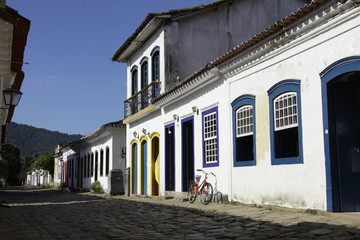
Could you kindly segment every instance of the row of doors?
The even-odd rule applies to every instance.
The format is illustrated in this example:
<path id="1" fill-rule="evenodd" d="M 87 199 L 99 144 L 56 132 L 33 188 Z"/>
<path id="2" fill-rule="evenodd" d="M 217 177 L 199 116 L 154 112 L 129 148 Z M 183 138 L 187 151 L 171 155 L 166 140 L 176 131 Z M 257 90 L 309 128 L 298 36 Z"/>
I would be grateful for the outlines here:
<path id="1" fill-rule="evenodd" d="M 138 144 L 134 142 L 131 148 L 131 187 L 130 191 L 134 194 L 148 194 L 147 181 L 149 178 L 151 188 L 149 193 L 152 195 L 159 195 L 159 185 L 160 179 L 159 174 L 160 168 L 159 147 L 159 137 L 156 136 L 150 139 L 151 147 L 150 161 L 151 163 L 150 176 L 147 176 L 147 166 L 148 160 L 147 158 L 148 144 L 146 139 L 140 140 L 139 162 L 138 159 Z M 194 140 L 193 117 L 189 117 L 189 118 L 182 120 L 182 191 L 187 192 L 189 184 L 189 181 L 194 179 Z M 173 123 L 165 127 L 165 191 L 175 191 L 175 127 Z M 137 189 L 139 185 L 140 189 Z"/>
<path id="2" fill-rule="evenodd" d="M 181 171 L 182 175 L 181 179 L 182 183 L 182 191 L 187 193 L 190 180 L 194 180 L 194 121 L 193 116 L 181 120 L 181 134 L 182 138 L 181 142 L 182 150 L 181 148 L 182 154 L 182 167 Z M 165 127 L 165 191 L 175 191 L 175 124 L 170 124 Z"/>
<path id="3" fill-rule="evenodd" d="M 140 142 L 140 161 L 138 161 L 138 145 L 136 142 L 132 143 L 131 148 L 131 168 L 130 191 L 133 194 L 139 194 L 144 195 L 148 194 L 147 184 L 148 178 L 147 174 L 148 162 L 148 143 L 146 139 L 142 139 Z M 151 187 L 150 191 L 151 195 L 159 195 L 159 178 L 155 175 L 157 175 L 157 166 L 160 166 L 159 149 L 159 137 L 155 136 L 150 140 L 151 146 L 151 168 L 150 175 Z M 138 177 L 138 167 L 139 169 L 139 175 Z M 139 184 L 140 189 L 137 188 Z"/>

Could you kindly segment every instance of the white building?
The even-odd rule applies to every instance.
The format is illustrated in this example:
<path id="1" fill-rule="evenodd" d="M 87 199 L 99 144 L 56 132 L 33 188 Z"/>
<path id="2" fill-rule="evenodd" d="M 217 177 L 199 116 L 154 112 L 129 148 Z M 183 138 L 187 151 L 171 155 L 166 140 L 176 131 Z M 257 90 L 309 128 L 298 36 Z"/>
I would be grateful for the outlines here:
<path id="1" fill-rule="evenodd" d="M 49 172 L 41 169 L 40 170 L 36 170 L 34 169 L 27 174 L 26 179 L 26 183 L 23 184 L 25 184 L 35 186 L 44 186 L 48 184 L 50 185 L 52 181 L 52 178 Z"/>
<path id="2" fill-rule="evenodd" d="M 221 52 L 193 74 L 185 71 L 189 76 L 178 75 L 182 81 L 174 83 L 173 63 L 180 70 L 187 67 L 193 58 L 200 62 L 196 48 L 201 48 L 201 43 L 185 42 L 188 36 L 194 36 L 191 31 L 174 31 L 181 28 L 183 20 L 190 30 L 203 20 L 207 20 L 220 12 L 242 14 L 236 11 L 238 4 L 248 2 L 239 0 L 228 6 L 228 1 L 220 1 L 197 8 L 185 9 L 158 14 L 149 14 L 141 26 L 114 55 L 113 60 L 128 62 L 128 98 L 125 103 L 127 131 L 128 163 L 131 168 L 131 193 L 152 195 L 179 194 L 187 191 L 188 181 L 194 177 L 195 169 L 201 168 L 216 174 L 218 179 L 218 189 L 229 196 L 230 200 L 243 202 L 332 211 L 360 211 L 360 192 L 358 188 L 360 181 L 360 123 L 359 118 L 360 100 L 357 93 L 360 89 L 360 38 L 359 0 L 349 0 L 343 3 L 335 0 L 315 0 L 279 21 L 257 34 L 257 30 L 245 40 L 241 40 L 235 48 L 220 56 Z M 167 39 L 172 39 L 172 33 L 177 37 L 178 54 L 188 57 L 177 61 L 168 56 Z M 218 54 L 210 36 L 205 55 L 212 49 Z M 155 167 L 160 164 L 160 184 L 155 179 Z M 226 45 L 225 39 L 216 39 L 214 43 Z M 252 16 L 253 8 L 248 8 L 246 19 Z M 153 80 L 159 80 L 148 84 L 146 74 Z M 225 23 L 218 21 L 220 29 L 224 29 Z M 162 88 L 158 92 L 150 90 L 154 85 L 155 89 Z M 216 27 L 208 24 L 211 29 Z"/>
<path id="3" fill-rule="evenodd" d="M 58 170 L 58 177 L 62 174 L 62 181 L 69 187 L 76 189 L 80 189 L 89 190 L 90 185 L 96 181 L 99 181 L 106 193 L 117 192 L 111 184 L 110 179 L 112 174 L 121 170 L 122 184 L 122 188 L 124 192 L 124 179 L 126 174 L 125 157 L 126 148 L 125 141 L 125 125 L 122 124 L 122 121 L 118 121 L 105 124 L 91 134 L 82 138 L 78 141 L 69 143 L 60 149 L 61 153 L 55 156 L 55 166 L 62 166 L 62 170 Z"/>

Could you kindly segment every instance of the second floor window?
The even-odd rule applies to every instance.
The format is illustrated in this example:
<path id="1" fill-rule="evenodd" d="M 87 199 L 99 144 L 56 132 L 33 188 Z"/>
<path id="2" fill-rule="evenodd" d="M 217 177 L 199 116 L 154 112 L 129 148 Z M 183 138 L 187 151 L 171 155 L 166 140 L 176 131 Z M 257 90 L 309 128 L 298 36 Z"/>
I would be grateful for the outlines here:
<path id="1" fill-rule="evenodd" d="M 132 91 L 132 95 L 136 94 L 138 90 L 137 91 L 138 87 L 138 72 L 137 68 L 133 68 L 132 72 L 131 73 L 131 79 L 132 89 L 131 87 Z"/>
<path id="2" fill-rule="evenodd" d="M 158 48 L 156 48 L 153 50 L 152 57 L 152 81 L 160 81 L 160 71 L 159 52 Z"/>
<path id="3" fill-rule="evenodd" d="M 147 86 L 148 82 L 148 63 L 145 59 L 141 65 L 141 89 L 145 88 Z"/>

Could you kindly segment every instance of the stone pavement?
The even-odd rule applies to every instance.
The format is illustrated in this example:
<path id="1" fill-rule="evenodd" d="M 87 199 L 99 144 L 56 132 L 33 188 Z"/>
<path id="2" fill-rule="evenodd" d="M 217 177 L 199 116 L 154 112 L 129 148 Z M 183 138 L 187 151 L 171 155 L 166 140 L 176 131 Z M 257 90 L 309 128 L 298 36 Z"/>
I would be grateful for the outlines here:
<path id="1" fill-rule="evenodd" d="M 192 204 L 175 200 L 166 200 L 160 197 L 153 197 L 149 198 L 100 195 L 85 193 L 66 193 L 60 190 L 17 187 L 0 189 L 0 240 L 31 239 L 154 239 L 311 239 L 360 239 L 360 214 L 330 213 L 292 210 L 270 207 L 254 207 L 242 205 L 225 205 L 213 203 L 205 206 L 198 202 Z"/>

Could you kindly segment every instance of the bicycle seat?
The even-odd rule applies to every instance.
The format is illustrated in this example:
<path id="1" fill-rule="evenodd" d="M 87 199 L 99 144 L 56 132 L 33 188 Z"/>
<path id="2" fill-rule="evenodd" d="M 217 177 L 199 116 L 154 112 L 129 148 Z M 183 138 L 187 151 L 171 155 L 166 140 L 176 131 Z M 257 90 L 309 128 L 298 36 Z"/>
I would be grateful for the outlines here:
<path id="1" fill-rule="evenodd" d="M 196 181 L 199 181 L 201 179 L 201 175 L 196 175 L 195 177 Z"/>

